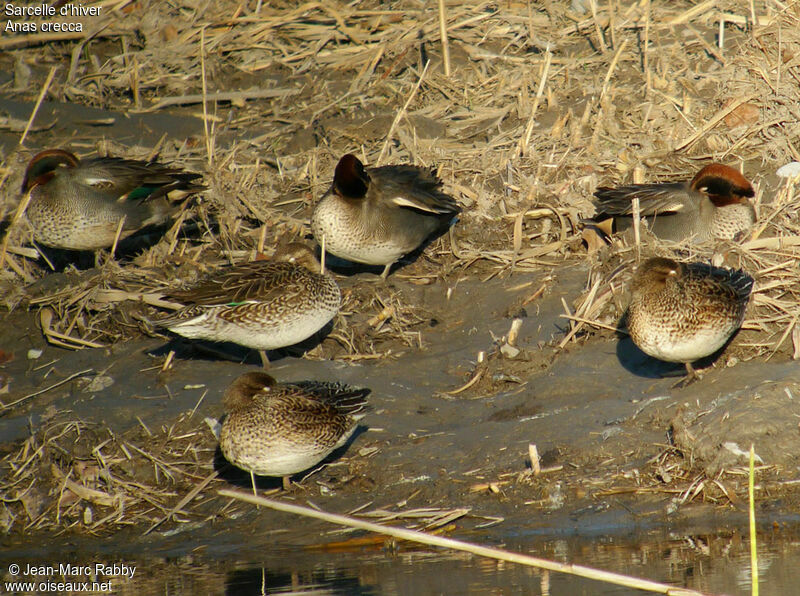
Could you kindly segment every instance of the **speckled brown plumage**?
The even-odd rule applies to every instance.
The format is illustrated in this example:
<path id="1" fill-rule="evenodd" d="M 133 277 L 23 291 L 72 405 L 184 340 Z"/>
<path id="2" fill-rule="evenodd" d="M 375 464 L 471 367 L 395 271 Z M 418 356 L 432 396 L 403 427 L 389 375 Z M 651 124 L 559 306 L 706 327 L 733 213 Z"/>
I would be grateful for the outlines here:
<path id="1" fill-rule="evenodd" d="M 324 327 L 340 309 L 341 297 L 339 287 L 330 275 L 319 273 L 319 265 L 309 247 L 293 242 L 277 253 L 272 260 L 262 260 L 240 264 L 218 271 L 194 287 L 184 291 L 173 291 L 165 295 L 168 300 L 186 304 L 184 308 L 161 320 L 157 324 L 185 337 L 215 341 L 230 341 L 262 352 L 262 358 L 266 359 L 265 351 L 293 345 L 306 339 Z"/>
<path id="2" fill-rule="evenodd" d="M 30 191 L 30 200 L 25 214 L 33 229 L 36 241 L 51 247 L 74 250 L 95 250 L 109 247 L 113 244 L 120 222 L 124 219 L 120 237 L 125 238 L 145 226 L 162 223 L 177 209 L 166 197 L 171 193 L 187 194 L 205 189 L 193 181 L 201 176 L 157 163 L 109 157 L 99 157 L 83 160 L 64 150 L 46 150 L 33 157 L 26 170 L 22 188 L 23 193 Z"/>
<path id="3" fill-rule="evenodd" d="M 283 477 L 286 488 L 289 476 L 313 467 L 348 440 L 368 407 L 366 401 L 369 390 L 352 388 L 342 384 L 319 382 L 279 383 L 267 374 L 251 372 L 238 377 L 227 390 L 222 402 L 226 413 L 220 433 L 220 447 L 227 460 L 252 474 Z"/>
<path id="4" fill-rule="evenodd" d="M 689 239 L 695 242 L 701 242 L 711 239 L 733 239 L 748 231 L 755 221 L 755 210 L 747 198 L 754 197 L 754 190 L 749 181 L 738 171 L 722 164 L 710 164 L 699 171 L 691 181 L 657 184 L 635 184 L 616 188 L 600 187 L 595 191 L 597 214 L 593 219 L 597 223 L 612 217 L 618 229 L 624 229 L 631 226 L 632 200 L 637 197 L 640 202 L 640 214 L 647 222 L 653 234 L 662 239 L 677 241 Z"/>
<path id="5" fill-rule="evenodd" d="M 384 265 L 384 278 L 395 261 L 420 246 L 430 235 L 449 223 L 460 210 L 454 199 L 440 190 L 441 182 L 430 169 L 406 165 L 394 165 L 367 169 L 353 154 L 346 154 L 338 163 L 331 188 L 316 206 L 312 214 L 311 227 L 317 242 L 324 243 L 326 252 L 351 261 L 372 265 Z"/>
<path id="6" fill-rule="evenodd" d="M 640 265 L 631 283 L 631 300 L 627 315 L 627 326 L 634 343 L 646 354 L 665 361 L 685 363 L 690 376 L 695 375 L 690 363 L 718 351 L 741 325 L 754 281 L 752 277 L 741 271 L 722 269 L 699 263 L 684 264 L 665 258 L 652 258 Z"/>

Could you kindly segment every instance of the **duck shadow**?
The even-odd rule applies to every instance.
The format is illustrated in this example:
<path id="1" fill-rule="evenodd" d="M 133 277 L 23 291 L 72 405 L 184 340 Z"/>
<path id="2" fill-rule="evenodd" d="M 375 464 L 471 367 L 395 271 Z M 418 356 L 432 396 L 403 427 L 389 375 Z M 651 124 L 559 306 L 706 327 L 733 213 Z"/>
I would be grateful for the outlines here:
<path id="1" fill-rule="evenodd" d="M 616 350 L 618 359 L 623 368 L 637 376 L 650 379 L 667 378 L 676 378 L 687 375 L 684 364 L 662 361 L 654 358 L 641 351 L 627 335 L 621 335 L 617 343 Z"/>
<path id="2" fill-rule="evenodd" d="M 176 360 L 197 361 L 225 361 L 249 365 L 262 365 L 259 352 L 230 342 L 216 342 L 204 340 L 192 340 L 170 334 L 168 342 L 147 352 L 152 357 L 165 357 L 172 351 Z M 282 359 L 282 349 L 267 352 L 271 364 Z"/>
<path id="3" fill-rule="evenodd" d="M 214 470 L 218 473 L 218 477 L 237 488 L 248 491 L 252 491 L 251 473 L 237 467 L 226 459 L 217 443 L 213 459 Z M 353 442 L 362 434 L 368 430 L 368 425 L 358 425 L 353 433 L 346 443 L 335 450 L 317 464 L 289 477 L 294 485 L 302 486 L 302 480 L 316 473 L 329 464 L 341 458 L 350 448 Z M 282 489 L 282 477 L 263 476 L 256 474 L 255 479 L 256 490 L 267 490 Z"/>
<path id="4" fill-rule="evenodd" d="M 627 333 L 618 331 L 616 333 L 618 340 L 616 347 L 616 354 L 621 365 L 629 372 L 639 377 L 655 379 L 660 378 L 677 378 L 686 376 L 686 369 L 684 363 L 679 363 L 663 361 L 645 354 L 633 341 Z M 700 370 L 711 366 L 720 356 L 738 334 L 738 329 L 719 350 L 708 356 L 692 362 L 695 369 Z M 618 329 L 626 329 L 626 318 L 624 315 L 617 325 Z"/>
<path id="5" fill-rule="evenodd" d="M 382 274 L 384 267 L 379 265 L 369 265 L 343 259 L 329 253 L 325 254 L 325 268 L 336 275 L 346 277 L 352 277 L 364 273 L 369 273 L 379 277 Z M 318 259 L 321 259 L 321 250 L 318 246 L 317 255 Z M 391 268 L 395 269 L 396 265 Z"/>

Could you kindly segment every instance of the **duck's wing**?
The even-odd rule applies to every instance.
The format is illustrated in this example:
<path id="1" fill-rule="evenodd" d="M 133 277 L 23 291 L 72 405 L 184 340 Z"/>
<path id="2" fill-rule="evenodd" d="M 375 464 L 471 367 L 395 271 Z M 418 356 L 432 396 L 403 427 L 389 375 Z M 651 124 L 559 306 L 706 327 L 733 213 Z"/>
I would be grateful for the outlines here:
<path id="1" fill-rule="evenodd" d="M 599 187 L 595 192 L 595 206 L 599 214 L 614 215 L 632 215 L 632 200 L 638 197 L 640 204 L 640 215 L 645 216 L 656 215 L 660 213 L 683 212 L 696 207 L 696 199 L 687 190 L 683 181 L 674 183 L 630 185 L 615 188 L 607 187 Z"/>
<path id="2" fill-rule="evenodd" d="M 352 427 L 354 423 L 352 418 L 340 411 L 333 405 L 305 394 L 290 386 L 285 387 L 258 395 L 259 406 L 267 412 L 275 433 L 302 442 L 311 440 L 319 446 L 329 448 L 337 443 Z"/>
<path id="3" fill-rule="evenodd" d="M 75 182 L 86 185 L 118 198 L 142 199 L 147 198 L 157 198 L 175 190 L 187 192 L 196 192 L 206 189 L 203 185 L 195 183 L 201 174 L 186 172 L 181 169 L 168 167 L 156 162 L 148 162 L 110 157 L 99 157 L 85 160 L 77 167 L 65 171 Z"/>
<path id="4" fill-rule="evenodd" d="M 186 290 L 170 292 L 166 295 L 166 299 L 185 304 L 206 305 L 226 305 L 252 301 L 267 302 L 280 298 L 287 299 L 304 289 L 300 279 L 306 271 L 294 264 L 266 261 L 253 261 L 228 267 L 211 275 L 196 285 Z"/>
<path id="5" fill-rule="evenodd" d="M 701 284 L 706 288 L 705 292 L 712 296 L 720 296 L 729 301 L 739 303 L 748 303 L 755 281 L 753 277 L 742 270 L 721 268 L 705 263 L 691 263 L 685 269 L 691 283 Z"/>
<path id="6" fill-rule="evenodd" d="M 414 166 L 394 165 L 368 169 L 370 180 L 369 196 L 377 200 L 385 201 L 401 207 L 406 207 L 439 215 L 456 214 L 462 210 L 454 198 L 440 190 L 441 182 L 430 169 Z"/>
<path id="7" fill-rule="evenodd" d="M 336 408 L 339 412 L 351 415 L 359 413 L 369 408 L 366 399 L 371 392 L 369 388 L 359 388 L 336 382 L 308 381 L 302 381 L 290 384 L 305 393 Z"/>

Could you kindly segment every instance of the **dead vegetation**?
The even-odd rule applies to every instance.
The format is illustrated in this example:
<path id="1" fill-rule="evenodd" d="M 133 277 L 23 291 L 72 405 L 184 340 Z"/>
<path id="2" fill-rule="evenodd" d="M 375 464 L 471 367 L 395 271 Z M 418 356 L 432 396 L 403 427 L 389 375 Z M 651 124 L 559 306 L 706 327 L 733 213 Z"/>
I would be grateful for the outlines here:
<path id="1" fill-rule="evenodd" d="M 183 524 L 191 518 L 190 514 L 171 508 L 180 497 L 198 485 L 206 486 L 213 468 L 216 441 L 202 422 L 188 414 L 161 428 L 150 430 L 144 423 L 121 436 L 115 434 L 109 428 L 77 419 L 69 412 L 51 413 L 50 417 L 29 438 L 2 459 L 5 473 L 0 491 L 3 495 L 2 522 L 4 531 L 75 530 L 96 534 L 105 534 L 128 526 L 151 525 L 165 516 Z M 204 499 L 192 503 L 193 509 L 202 510 Z"/>
<path id="2" fill-rule="evenodd" d="M 47 341 L 67 349 L 97 348 L 142 334 L 141 320 L 157 312 L 162 287 L 177 280 L 187 283 L 218 266 L 268 253 L 280 238 L 307 236 L 310 208 L 329 185 L 334 164 L 343 152 L 354 151 L 369 165 L 404 162 L 433 165 L 465 210 L 452 233 L 431 245 L 426 255 L 394 275 L 403 282 L 423 284 L 454 276 L 491 277 L 552 267 L 568 260 L 590 259 L 593 267 L 586 294 L 566 309 L 572 326 L 559 348 L 593 330 L 612 334 L 622 311 L 629 265 L 653 251 L 743 268 L 756 278 L 757 285 L 737 352 L 742 359 L 800 356 L 797 179 L 776 179 L 776 168 L 800 157 L 800 3 L 765 1 L 596 3 L 596 12 L 575 13 L 575 2 L 450 4 L 446 20 L 449 56 L 443 56 L 435 3 L 257 3 L 213 2 L 202 12 L 188 5 L 141 1 L 108 1 L 83 37 L 5 36 L 0 64 L 15 76 L 2 91 L 33 103 L 41 90 L 46 99 L 106 109 L 113 122 L 123 113 L 171 113 L 199 118 L 198 135 L 174 139 L 168 130 L 154 147 L 124 146 L 96 135 L 53 133 L 56 122 L 41 116 L 29 123 L 0 118 L 3 130 L 26 133 L 25 146 L 3 156 L 0 216 L 10 223 L 0 257 L 0 285 L 6 306 L 36 309 Z M 179 496 L 209 474 L 210 442 L 189 429 L 162 428 L 144 452 L 133 441 L 76 420 L 46 424 L 4 459 L 3 499 L 23 507 L 5 519 L 25 518 L 23 527 L 100 529 L 165 516 Z M 123 255 L 100 255 L 96 268 L 46 283 L 58 266 L 41 257 L 22 218 L 16 218 L 23 165 L 36 150 L 53 145 L 142 159 L 155 156 L 204 174 L 209 191 L 187 205 L 170 230 Z M 580 218 L 591 214 L 590 196 L 597 185 L 629 182 L 637 175 L 651 181 L 685 177 L 711 159 L 741 167 L 757 187 L 758 224 L 749 241 L 695 248 L 637 245 L 629 240 L 588 254 L 579 236 Z M 424 348 L 424 327 L 430 318 L 423 305 L 406 302 L 402 288 L 376 286 L 355 277 L 333 332 L 309 357 L 349 360 L 384 358 L 393 348 Z M 86 452 L 75 456 L 74 441 Z"/>

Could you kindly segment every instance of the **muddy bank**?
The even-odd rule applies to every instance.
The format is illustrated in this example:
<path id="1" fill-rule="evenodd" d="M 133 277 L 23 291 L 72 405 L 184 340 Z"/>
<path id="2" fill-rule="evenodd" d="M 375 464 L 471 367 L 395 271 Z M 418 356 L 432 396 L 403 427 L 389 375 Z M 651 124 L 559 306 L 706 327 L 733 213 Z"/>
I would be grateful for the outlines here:
<path id="1" fill-rule="evenodd" d="M 609 332 L 590 334 L 564 349 L 557 348 L 567 327 L 562 299 L 570 302 L 585 288 L 587 268 L 579 265 L 559 267 L 547 276 L 554 282 L 544 294 L 520 307 L 538 289 L 545 274 L 523 274 L 481 282 L 463 276 L 420 287 L 398 276 L 386 288 L 375 289 L 372 275 L 344 281 L 399 296 L 401 302 L 424 304 L 428 323 L 419 330 L 413 347 L 398 341 L 384 347 L 384 356 L 348 363 L 286 356 L 276 359 L 272 372 L 279 380 L 333 380 L 371 388 L 371 410 L 352 442 L 321 469 L 303 478 L 288 499 L 311 501 L 335 512 L 395 503 L 399 510 L 420 507 L 472 509 L 457 526 L 465 530 L 492 521 L 490 533 L 564 531 L 564 514 L 572 518 L 576 533 L 608 524 L 628 529 L 677 524 L 694 502 L 721 504 L 736 519 L 744 497 L 744 452 L 753 442 L 759 458 L 760 493 L 771 496 L 760 508 L 766 517 L 794 510 L 795 434 L 791 432 L 792 416 L 775 417 L 775 412 L 794 413 L 799 370 L 793 362 L 730 362 L 725 355 L 696 384 L 677 390 L 666 366 L 639 353 L 628 339 Z M 95 530 L 110 535 L 131 524 L 143 531 L 214 468 L 221 474 L 179 518 L 183 525 L 169 519 L 157 532 L 185 531 L 244 516 L 246 528 L 255 523 L 267 534 L 284 523 L 283 515 L 262 511 L 254 518 L 249 506 L 227 504 L 213 490 L 223 486 L 249 487 L 249 476 L 226 465 L 203 418 L 221 416 L 220 395 L 235 376 L 257 368 L 255 357 L 245 364 L 223 361 L 184 349 L 167 372 L 159 371 L 169 339 L 128 341 L 103 350 L 64 351 L 47 345 L 30 332 L 32 316 L 18 309 L 8 316 L 1 341 L 13 358 L 3 366 L 11 391 L 2 402 L 10 403 L 78 374 L 74 379 L 10 407 L 0 421 L 7 457 L 17 469 L 39 447 L 22 478 L 37 479 L 15 505 L 8 506 L 13 534 L 25 516 L 25 505 L 43 530 L 54 522 L 53 493 L 70 470 L 77 470 L 83 481 L 110 498 L 118 492 L 117 477 L 130 501 L 125 515 L 113 516 Z M 86 505 L 71 501 L 59 524 L 89 529 L 114 507 L 95 496 L 91 523 L 85 525 Z M 137 499 L 134 481 L 146 479 L 161 492 L 160 511 Z M 523 318 L 514 359 L 500 351 L 513 317 Z M 530 444 L 536 444 L 544 473 L 534 475 L 529 459 Z M 94 448 L 106 444 L 109 479 Z M 258 487 L 275 490 L 280 480 L 262 478 Z M 52 438 L 70 423 L 79 425 L 61 438 Z M 36 360 L 26 357 L 30 348 L 43 350 Z M 20 488 L 8 488 L 7 496 L 21 495 Z M 312 353 L 335 341 L 328 337 Z"/>

